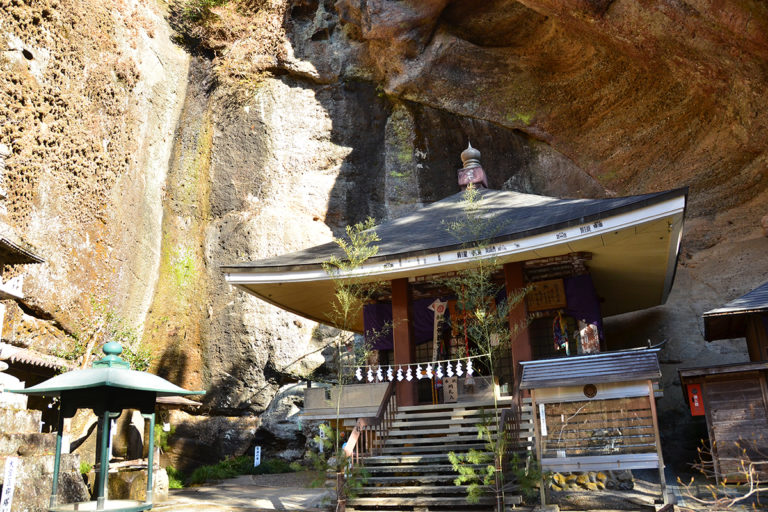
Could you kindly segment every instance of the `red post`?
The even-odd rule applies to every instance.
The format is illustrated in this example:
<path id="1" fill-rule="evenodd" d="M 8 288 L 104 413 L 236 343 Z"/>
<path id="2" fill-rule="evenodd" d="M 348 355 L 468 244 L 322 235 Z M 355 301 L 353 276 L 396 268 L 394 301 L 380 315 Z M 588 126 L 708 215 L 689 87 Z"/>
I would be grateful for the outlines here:
<path id="1" fill-rule="evenodd" d="M 407 278 L 391 280 L 392 298 L 394 357 L 395 365 L 413 363 L 415 359 L 415 347 L 411 333 L 410 293 Z M 404 380 L 397 383 L 397 389 L 396 393 L 398 406 L 416 405 L 416 395 L 415 382 L 408 382 Z"/>
<path id="2" fill-rule="evenodd" d="M 527 323 L 527 311 L 524 299 L 514 307 L 510 309 L 509 318 L 509 323 L 510 329 L 520 328 L 517 335 L 512 341 L 511 349 L 512 353 L 514 378 L 516 383 L 519 381 L 519 370 L 518 363 L 522 361 L 528 361 L 532 359 L 532 351 Z M 523 268 L 520 262 L 506 263 L 503 266 L 507 296 L 511 297 L 519 292 L 525 285 L 523 275 Z"/>

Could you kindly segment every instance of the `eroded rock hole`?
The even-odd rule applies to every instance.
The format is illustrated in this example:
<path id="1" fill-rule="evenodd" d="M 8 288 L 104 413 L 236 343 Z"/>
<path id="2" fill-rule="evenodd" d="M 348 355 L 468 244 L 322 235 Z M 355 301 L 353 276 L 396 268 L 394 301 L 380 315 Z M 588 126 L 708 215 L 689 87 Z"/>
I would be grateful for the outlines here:
<path id="1" fill-rule="evenodd" d="M 322 29 L 315 32 L 311 37 L 311 41 L 321 41 L 328 40 L 334 27 L 333 24 L 332 26 L 326 27 Z"/>
<path id="2" fill-rule="evenodd" d="M 312 20 L 318 7 L 318 0 L 300 0 L 291 8 L 290 15 L 291 19 L 300 22 L 308 22 Z"/>

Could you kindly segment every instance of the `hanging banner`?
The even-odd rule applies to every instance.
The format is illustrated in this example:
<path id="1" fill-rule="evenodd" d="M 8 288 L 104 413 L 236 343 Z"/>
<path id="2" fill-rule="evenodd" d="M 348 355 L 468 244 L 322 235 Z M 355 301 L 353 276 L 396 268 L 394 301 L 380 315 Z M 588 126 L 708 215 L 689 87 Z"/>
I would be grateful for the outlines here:
<path id="1" fill-rule="evenodd" d="M 8 457 L 5 462 L 4 475 L 4 483 L 2 487 L 2 494 L 0 494 L 0 512 L 10 512 L 12 503 L 16 477 L 21 464 L 21 459 L 17 457 Z"/>

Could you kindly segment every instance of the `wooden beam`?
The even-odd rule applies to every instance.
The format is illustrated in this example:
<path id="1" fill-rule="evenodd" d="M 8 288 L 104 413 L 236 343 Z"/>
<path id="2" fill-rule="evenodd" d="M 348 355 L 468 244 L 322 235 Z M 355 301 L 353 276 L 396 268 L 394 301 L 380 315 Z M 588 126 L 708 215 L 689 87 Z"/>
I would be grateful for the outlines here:
<path id="1" fill-rule="evenodd" d="M 392 296 L 393 332 L 394 358 L 395 365 L 401 364 L 405 365 L 415 362 L 415 345 L 413 341 L 411 327 L 410 292 L 407 278 L 399 278 L 391 281 Z M 398 406 L 416 405 L 417 399 L 415 381 L 409 382 L 404 380 L 397 383 L 396 393 Z"/>

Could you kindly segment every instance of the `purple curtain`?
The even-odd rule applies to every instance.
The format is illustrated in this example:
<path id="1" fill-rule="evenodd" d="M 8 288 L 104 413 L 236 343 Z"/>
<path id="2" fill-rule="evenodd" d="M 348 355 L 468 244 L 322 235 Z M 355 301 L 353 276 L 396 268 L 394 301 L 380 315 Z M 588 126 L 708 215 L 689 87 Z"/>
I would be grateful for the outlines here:
<path id="1" fill-rule="evenodd" d="M 564 279 L 564 284 L 567 304 L 565 312 L 578 320 L 583 319 L 588 323 L 597 324 L 600 340 L 604 339 L 601 313 L 599 300 L 590 275 L 585 274 Z"/>
<path id="2" fill-rule="evenodd" d="M 393 318 L 391 303 L 366 304 L 363 309 L 365 337 L 367 343 L 375 350 L 393 350 L 392 325 Z M 427 308 L 436 298 L 427 298 L 413 301 L 411 305 L 411 311 L 414 341 L 415 345 L 426 343 L 433 339 L 434 312 Z M 447 313 L 446 322 L 442 322 L 445 329 L 449 323 Z M 447 300 L 445 297 L 440 300 Z"/>

